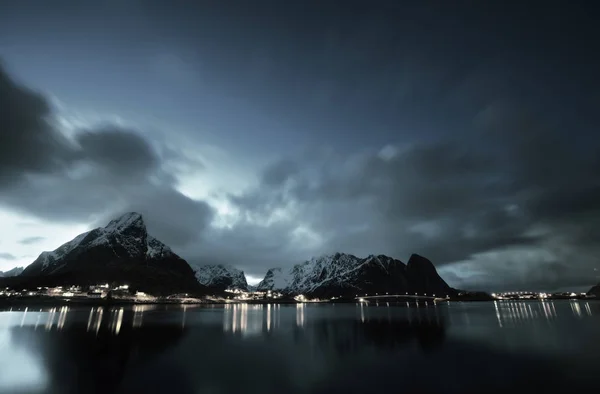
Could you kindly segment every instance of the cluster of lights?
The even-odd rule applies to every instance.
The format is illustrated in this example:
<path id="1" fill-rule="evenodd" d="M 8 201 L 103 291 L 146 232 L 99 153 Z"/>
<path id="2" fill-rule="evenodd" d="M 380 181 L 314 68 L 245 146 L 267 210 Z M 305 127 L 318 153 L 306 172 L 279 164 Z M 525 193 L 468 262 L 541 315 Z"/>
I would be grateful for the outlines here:
<path id="1" fill-rule="evenodd" d="M 0 296 L 5 296 L 9 297 L 14 296 L 21 296 L 33 297 L 37 296 L 50 297 L 59 297 L 68 299 L 73 298 L 105 298 L 108 294 L 109 291 L 116 291 L 120 295 L 126 297 L 129 289 L 129 285 L 124 284 L 111 289 L 109 284 L 104 283 L 84 288 L 80 286 L 74 286 L 66 287 L 62 286 L 50 287 L 39 287 L 35 290 L 26 290 L 18 291 L 7 288 L 0 292 Z"/>
<path id="2" fill-rule="evenodd" d="M 239 301 L 258 300 L 266 298 L 269 299 L 278 299 L 284 296 L 282 293 L 276 292 L 270 290 L 265 292 L 261 291 L 255 291 L 251 292 L 245 291 L 238 289 L 227 289 L 226 292 L 234 294 L 234 299 Z"/>
<path id="3" fill-rule="evenodd" d="M 535 292 L 520 291 L 516 292 L 492 293 L 491 294 L 492 297 L 498 299 L 544 299 L 551 298 L 556 296 L 561 297 L 570 297 L 572 298 L 580 296 L 583 297 L 587 297 L 586 293 L 582 293 L 578 294 L 573 292 L 567 293 L 549 293 L 541 292 L 537 293 Z"/>

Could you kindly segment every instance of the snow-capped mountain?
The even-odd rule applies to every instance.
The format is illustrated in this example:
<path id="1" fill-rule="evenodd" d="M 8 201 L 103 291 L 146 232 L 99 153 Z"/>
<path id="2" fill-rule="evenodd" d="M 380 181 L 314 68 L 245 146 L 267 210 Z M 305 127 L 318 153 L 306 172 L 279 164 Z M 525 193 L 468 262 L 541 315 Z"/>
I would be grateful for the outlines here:
<path id="1" fill-rule="evenodd" d="M 437 273 L 432 263 L 424 257 L 414 254 L 410 258 L 407 266 L 401 261 L 382 255 L 371 255 L 365 258 L 360 258 L 349 254 L 337 253 L 335 255 L 318 257 L 296 265 L 288 270 L 278 268 L 270 269 L 263 280 L 257 285 L 258 290 L 277 290 L 285 293 L 311 295 L 316 297 L 335 296 L 346 296 L 359 294 L 390 293 L 426 293 L 443 295 L 449 294 L 452 290 Z"/>
<path id="2" fill-rule="evenodd" d="M 217 265 L 212 265 L 195 266 L 195 271 L 196 277 L 199 283 L 208 287 L 221 290 L 232 289 L 230 290 L 236 289 L 248 291 L 248 286 L 244 272 L 231 266 L 219 264 Z"/>
<path id="3" fill-rule="evenodd" d="M 92 284 L 106 282 L 126 282 L 134 287 L 161 292 L 191 292 L 200 289 L 190 266 L 167 246 L 148 234 L 143 218 L 139 213 L 130 212 L 108 223 L 106 227 L 95 229 L 80 235 L 51 252 L 43 252 L 31 265 L 27 266 L 20 276 L 24 278 L 35 278 L 40 282 L 56 284 L 60 283 L 71 284 Z"/>
<path id="4" fill-rule="evenodd" d="M 16 267 L 12 269 L 4 272 L 0 271 L 0 277 L 12 277 L 20 275 L 23 272 L 24 268 L 22 267 Z"/>

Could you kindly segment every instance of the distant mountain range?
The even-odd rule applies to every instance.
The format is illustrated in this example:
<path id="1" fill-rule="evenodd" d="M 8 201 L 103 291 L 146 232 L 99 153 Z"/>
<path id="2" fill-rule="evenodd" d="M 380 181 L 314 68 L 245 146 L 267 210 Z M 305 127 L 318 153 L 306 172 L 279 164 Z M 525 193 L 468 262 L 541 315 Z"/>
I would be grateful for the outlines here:
<path id="1" fill-rule="evenodd" d="M 21 274 L 23 272 L 24 268 L 22 267 L 16 267 L 6 272 L 0 271 L 0 278 L 5 278 L 17 276 Z"/>
<path id="2" fill-rule="evenodd" d="M 444 296 L 455 292 L 438 274 L 432 263 L 427 259 L 416 254 L 412 255 L 406 265 L 400 261 L 384 255 L 371 255 L 365 258 L 360 258 L 349 254 L 337 253 L 330 256 L 324 256 L 312 259 L 286 270 L 279 268 L 270 269 L 263 280 L 258 284 L 257 289 L 262 291 L 275 290 L 290 294 L 301 294 L 313 297 L 353 296 L 367 294 L 385 293 L 394 294 L 434 294 L 438 296 Z"/>
<path id="3" fill-rule="evenodd" d="M 209 292 L 237 289 L 248 291 L 253 289 L 247 282 L 243 271 L 227 265 L 204 265 L 192 267 L 169 248 L 148 233 L 142 215 L 132 211 L 112 221 L 105 227 L 100 227 L 80 235 L 51 252 L 44 252 L 31 264 L 24 269 L 15 269 L 3 274 L 3 283 L 25 287 L 67 285 L 89 285 L 103 283 L 128 283 L 130 287 L 157 294 L 188 293 L 205 294 Z M 303 294 L 308 297 L 353 297 L 359 295 L 380 293 L 399 294 L 412 293 L 443 296 L 457 293 L 438 274 L 433 264 L 426 258 L 416 254 L 412 255 L 406 264 L 396 259 L 383 255 L 371 255 L 365 258 L 342 253 L 332 255 L 316 257 L 287 269 L 281 268 L 270 269 L 255 289 L 262 291 L 274 290 L 289 295 Z"/>

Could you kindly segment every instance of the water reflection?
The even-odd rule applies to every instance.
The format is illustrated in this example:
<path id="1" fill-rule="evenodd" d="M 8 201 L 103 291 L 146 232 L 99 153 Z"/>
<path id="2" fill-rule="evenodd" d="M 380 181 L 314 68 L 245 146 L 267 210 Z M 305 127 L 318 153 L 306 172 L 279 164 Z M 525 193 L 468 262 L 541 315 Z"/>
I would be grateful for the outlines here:
<path id="1" fill-rule="evenodd" d="M 55 387 L 71 388 L 60 392 L 87 393 L 113 393 L 120 385 L 127 370 L 134 368 L 136 364 L 142 364 L 148 361 L 150 357 L 163 353 L 166 346 L 171 346 L 184 335 L 180 327 L 175 328 L 167 326 L 138 328 L 134 331 L 121 326 L 123 310 L 118 309 L 110 313 L 114 316 L 110 323 L 103 325 L 91 334 L 84 325 L 78 324 L 72 325 L 63 330 L 37 331 L 31 327 L 24 327 L 12 331 L 12 342 L 33 354 L 40 354 L 50 378 L 50 386 Z"/>
<path id="2" fill-rule="evenodd" d="M 240 333 L 244 336 L 260 334 L 263 330 L 263 317 L 265 306 L 263 305 L 235 304 L 226 304 L 224 307 L 223 322 L 223 331 L 226 332 Z M 271 330 L 270 315 L 270 305 L 267 314 L 267 319 L 270 319 L 267 323 L 268 330 Z"/>
<path id="3" fill-rule="evenodd" d="M 134 307 L 56 308 L 43 311 L 27 309 L 7 314 L 0 312 L 0 342 L 6 339 L 13 350 L 0 352 L 0 392 L 16 392 L 6 389 L 8 364 L 18 362 L 23 375 L 32 381 L 49 383 L 44 390 L 27 392 L 94 393 L 182 393 L 207 392 L 232 393 L 331 393 L 399 392 L 452 392 L 471 393 L 516 391 L 535 381 L 535 392 L 554 392 L 550 389 L 576 388 L 572 385 L 587 383 L 585 366 L 596 367 L 600 352 L 592 339 L 597 327 L 584 324 L 598 318 L 599 304 L 579 302 L 579 308 L 568 302 L 507 302 L 440 305 L 412 305 L 408 308 L 389 306 L 385 303 L 366 305 L 268 305 L 236 304 L 211 307 L 154 307 L 139 305 Z M 567 346 L 553 348 L 558 360 L 548 360 L 529 350 L 523 352 L 524 344 L 545 349 L 556 337 Z M 588 358 L 573 367 L 580 358 L 570 356 L 589 348 Z M 489 342 L 482 346 L 473 334 L 485 335 Z M 555 320 L 568 324 L 546 325 Z M 48 329 L 35 329 L 37 322 Z M 460 339 L 455 333 L 467 331 Z M 25 387 L 25 377 L 18 384 Z"/>
<path id="4" fill-rule="evenodd" d="M 296 326 L 299 327 L 304 327 L 305 323 L 305 314 L 306 304 L 302 303 L 298 303 L 300 304 L 296 304 Z"/>
<path id="5" fill-rule="evenodd" d="M 578 302 L 571 301 L 570 304 L 572 310 L 574 315 L 579 318 L 583 317 L 582 316 L 581 308 Z"/>
<path id="6" fill-rule="evenodd" d="M 134 313 L 133 318 L 133 326 L 134 328 L 142 326 L 144 313 L 157 309 L 157 305 L 134 305 L 133 310 Z"/>
<path id="7" fill-rule="evenodd" d="M 526 323 L 527 321 L 534 320 L 543 319 L 549 322 L 556 320 L 558 316 L 554 301 L 545 301 L 494 301 L 494 308 L 497 322 L 500 327 L 513 326 Z M 593 315 L 589 302 L 584 302 L 576 300 L 570 300 L 569 305 L 573 317 L 577 318 L 592 317 Z"/>

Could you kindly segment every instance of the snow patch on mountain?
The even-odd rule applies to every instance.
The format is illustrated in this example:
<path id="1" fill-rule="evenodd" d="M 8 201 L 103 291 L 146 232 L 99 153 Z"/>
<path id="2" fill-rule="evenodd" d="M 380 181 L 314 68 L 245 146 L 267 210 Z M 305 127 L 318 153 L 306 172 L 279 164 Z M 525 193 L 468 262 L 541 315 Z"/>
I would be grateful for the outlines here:
<path id="1" fill-rule="evenodd" d="M 278 290 L 282 290 L 288 288 L 293 280 L 293 275 L 291 270 L 284 270 L 281 268 L 273 268 L 268 270 L 264 278 L 256 287 L 257 291 Z"/>
<path id="2" fill-rule="evenodd" d="M 337 253 L 333 255 L 327 255 L 316 257 L 295 266 L 288 270 L 280 268 L 270 269 L 263 280 L 258 284 L 257 288 L 262 291 L 269 290 L 277 290 L 300 294 L 305 293 L 309 293 L 321 286 L 328 285 L 348 285 L 355 274 L 364 265 L 376 262 L 386 269 L 386 265 L 377 257 L 373 256 L 363 259 L 357 257 L 349 254 Z M 385 264 L 389 264 L 388 260 Z"/>
<path id="3" fill-rule="evenodd" d="M 156 259 L 157 258 L 161 258 L 165 256 L 173 253 L 171 249 L 166 245 L 159 241 L 155 238 L 149 235 L 148 235 L 146 240 L 147 250 L 146 254 L 148 258 Z"/>
<path id="4" fill-rule="evenodd" d="M 215 287 L 225 289 L 238 289 L 248 291 L 248 286 L 244 272 L 229 265 L 215 264 L 209 264 L 207 265 L 195 266 L 196 278 L 200 284 L 210 287 Z"/>

